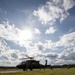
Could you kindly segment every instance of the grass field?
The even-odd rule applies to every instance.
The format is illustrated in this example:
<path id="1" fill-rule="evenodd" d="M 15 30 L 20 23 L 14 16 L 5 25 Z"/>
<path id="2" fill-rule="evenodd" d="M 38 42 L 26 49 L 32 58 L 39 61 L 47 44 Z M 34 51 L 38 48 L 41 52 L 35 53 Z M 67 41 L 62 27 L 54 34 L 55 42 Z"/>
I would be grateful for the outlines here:
<path id="1" fill-rule="evenodd" d="M 70 68 L 72 69 L 58 69 L 48 70 L 50 69 L 44 70 L 39 70 L 27 71 L 22 72 L 10 73 L 0 73 L 0 75 L 75 75 L 75 68 Z"/>

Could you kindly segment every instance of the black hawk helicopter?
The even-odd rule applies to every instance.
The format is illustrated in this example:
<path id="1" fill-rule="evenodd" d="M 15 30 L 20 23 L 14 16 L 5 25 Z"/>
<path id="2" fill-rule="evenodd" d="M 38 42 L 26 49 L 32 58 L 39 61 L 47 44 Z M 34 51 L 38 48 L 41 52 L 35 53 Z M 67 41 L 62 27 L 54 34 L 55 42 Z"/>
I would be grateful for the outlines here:
<path id="1" fill-rule="evenodd" d="M 24 70 L 22 71 L 27 71 L 29 68 L 32 72 L 33 69 L 38 69 L 45 68 L 45 66 L 44 65 L 39 63 L 41 61 L 34 60 L 34 57 L 30 57 L 27 55 L 25 56 L 28 57 L 24 59 L 28 59 L 30 60 L 23 61 L 15 67 L 19 68 Z M 46 62 L 47 64 L 47 61 Z"/>

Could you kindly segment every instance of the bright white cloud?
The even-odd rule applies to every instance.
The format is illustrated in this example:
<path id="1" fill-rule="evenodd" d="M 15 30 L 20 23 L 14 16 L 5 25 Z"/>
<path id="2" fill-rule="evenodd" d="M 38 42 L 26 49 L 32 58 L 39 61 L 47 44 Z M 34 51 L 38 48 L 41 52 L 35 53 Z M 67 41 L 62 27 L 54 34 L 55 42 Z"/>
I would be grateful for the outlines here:
<path id="1" fill-rule="evenodd" d="M 13 26 L 15 25 L 12 26 L 8 24 L 10 23 L 3 23 L 5 24 L 0 24 L 0 37 L 3 37 L 5 39 L 15 41 L 13 40 L 17 40 L 18 31 L 20 31 L 18 29 Z"/>
<path id="2" fill-rule="evenodd" d="M 46 40 L 45 44 L 44 45 L 45 49 L 55 50 L 55 43 L 51 40 Z"/>
<path id="3" fill-rule="evenodd" d="M 66 11 L 70 9 L 75 5 L 75 1 L 73 0 L 63 0 L 63 6 Z"/>
<path id="4" fill-rule="evenodd" d="M 37 10 L 39 11 L 34 11 L 34 16 L 38 16 L 40 21 L 41 21 L 42 24 L 46 23 L 45 24 L 47 23 L 45 22 L 49 22 L 47 21 L 52 20 L 52 17 L 48 17 L 51 15 L 47 14 L 47 13 L 45 9 L 43 8 L 45 7 L 42 7 Z"/>
<path id="5" fill-rule="evenodd" d="M 55 44 L 58 46 L 62 46 L 66 47 L 75 46 L 75 32 L 71 32 L 73 33 L 66 34 L 60 37 L 60 41 L 59 41 Z"/>
<path id="6" fill-rule="evenodd" d="M 51 27 L 47 30 L 46 30 L 45 34 L 50 34 L 55 33 L 56 29 L 53 27 Z"/>
<path id="7" fill-rule="evenodd" d="M 39 7 L 38 8 L 36 11 L 35 9 L 33 13 L 34 15 L 34 16 L 38 17 L 39 21 L 44 25 L 44 24 L 48 25 L 46 24 L 50 25 L 50 26 L 55 24 L 58 19 L 60 22 L 61 22 L 69 16 L 71 14 L 67 11 L 70 9 L 74 6 L 75 6 L 75 1 L 73 0 L 49 0 L 51 1 L 47 1 L 46 4 Z M 48 28 L 50 29 L 47 29 L 45 33 L 47 34 L 51 34 L 55 32 L 57 30 L 52 27 Z"/>
<path id="8" fill-rule="evenodd" d="M 46 4 L 40 7 L 36 10 L 35 9 L 33 14 L 35 14 L 33 15 L 39 18 L 39 22 L 40 20 L 42 24 L 47 24 L 49 21 L 50 23 L 51 24 L 57 20 L 58 19 L 61 21 L 63 21 L 69 14 L 68 10 L 72 8 L 75 4 L 75 1 L 73 0 L 50 0 L 52 1 L 47 1 Z"/>
<path id="9" fill-rule="evenodd" d="M 36 28 L 34 30 L 36 31 L 34 33 L 39 35 L 40 34 L 41 34 L 40 30 Z"/>

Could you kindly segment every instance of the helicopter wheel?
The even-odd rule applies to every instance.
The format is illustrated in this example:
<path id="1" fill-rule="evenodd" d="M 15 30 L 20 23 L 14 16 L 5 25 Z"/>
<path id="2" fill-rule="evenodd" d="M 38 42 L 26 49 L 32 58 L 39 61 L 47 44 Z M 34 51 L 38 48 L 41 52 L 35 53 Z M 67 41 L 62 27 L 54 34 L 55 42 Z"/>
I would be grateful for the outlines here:
<path id="1" fill-rule="evenodd" d="M 31 71 L 34 69 L 30 68 Z"/>
<path id="2" fill-rule="evenodd" d="M 25 68 L 23 68 L 23 71 L 25 71 Z"/>

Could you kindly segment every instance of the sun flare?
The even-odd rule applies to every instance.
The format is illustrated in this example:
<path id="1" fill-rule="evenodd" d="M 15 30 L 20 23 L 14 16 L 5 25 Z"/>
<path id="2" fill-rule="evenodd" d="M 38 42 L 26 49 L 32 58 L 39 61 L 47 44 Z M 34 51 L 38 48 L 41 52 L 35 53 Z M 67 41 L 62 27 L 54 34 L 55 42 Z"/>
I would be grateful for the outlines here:
<path id="1" fill-rule="evenodd" d="M 22 30 L 20 33 L 20 34 L 19 38 L 23 40 L 27 40 L 25 41 L 29 40 L 32 40 L 33 36 L 32 31 L 29 29 L 24 29 L 26 30 Z"/>

